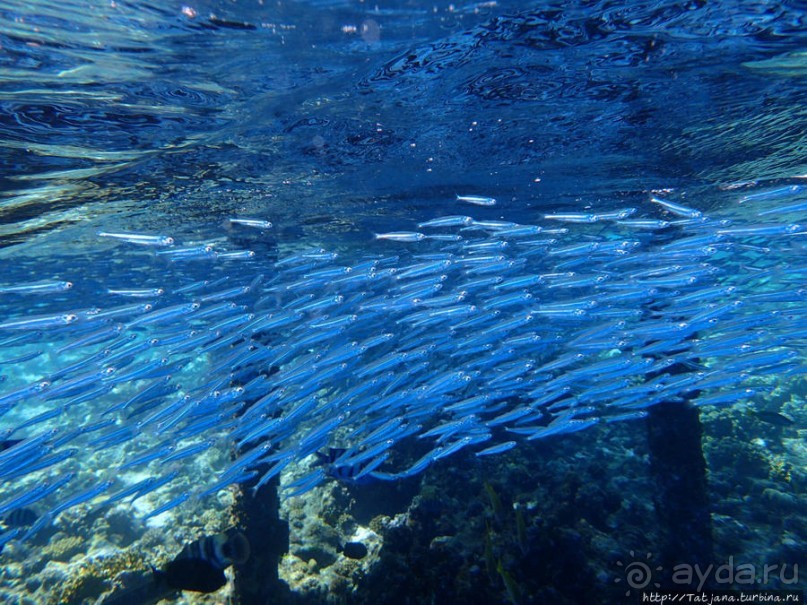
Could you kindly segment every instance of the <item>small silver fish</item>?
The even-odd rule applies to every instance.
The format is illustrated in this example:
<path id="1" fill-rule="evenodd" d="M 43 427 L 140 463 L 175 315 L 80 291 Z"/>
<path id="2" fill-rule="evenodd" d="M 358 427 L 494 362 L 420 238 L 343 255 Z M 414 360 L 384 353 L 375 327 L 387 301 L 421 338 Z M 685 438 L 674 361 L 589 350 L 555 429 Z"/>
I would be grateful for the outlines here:
<path id="1" fill-rule="evenodd" d="M 100 237 L 115 239 L 139 245 L 158 246 L 162 247 L 174 245 L 174 240 L 171 236 L 153 235 L 149 235 L 125 232 L 106 232 L 100 231 L 96 234 Z"/>
<path id="2" fill-rule="evenodd" d="M 138 298 L 142 298 L 160 296 L 165 292 L 163 288 L 148 288 L 146 289 L 109 289 L 106 291 L 110 294 Z"/>
<path id="3" fill-rule="evenodd" d="M 56 282 L 43 282 L 28 284 L 20 284 L 12 286 L 8 286 L 0 287 L 0 294 L 42 294 L 66 291 L 74 287 L 71 281 L 58 281 Z"/>
<path id="4" fill-rule="evenodd" d="M 235 224 L 248 227 L 260 229 L 270 229 L 273 225 L 270 221 L 266 220 L 257 219 L 241 218 L 231 218 L 227 220 L 229 220 L 230 224 Z"/>
<path id="5" fill-rule="evenodd" d="M 497 201 L 496 199 L 492 197 L 471 195 L 457 195 L 455 200 L 467 203 L 480 206 L 492 206 L 496 205 Z"/>
<path id="6" fill-rule="evenodd" d="M 0 323 L 0 329 L 13 330 L 39 329 L 64 326 L 72 323 L 78 320 L 78 315 L 71 313 L 60 313 L 62 314 L 33 316 L 25 317 Z"/>
<path id="7" fill-rule="evenodd" d="M 589 213 L 554 213 L 552 214 L 545 214 L 543 219 L 550 220 L 556 220 L 574 223 L 590 223 L 597 222 L 598 218 L 598 215 Z"/>
<path id="8" fill-rule="evenodd" d="M 698 210 L 655 197 L 651 197 L 650 201 L 659 205 L 673 214 L 685 218 L 695 219 L 703 217 L 703 213 Z"/>
<path id="9" fill-rule="evenodd" d="M 390 232 L 386 233 L 379 233 L 375 234 L 375 239 L 403 242 L 414 242 L 423 240 L 427 237 L 425 234 L 417 232 Z"/>
<path id="10" fill-rule="evenodd" d="M 418 228 L 431 227 L 448 227 L 467 226 L 473 223 L 472 217 L 461 215 L 452 215 L 450 216 L 445 216 L 418 223 Z"/>
<path id="11" fill-rule="evenodd" d="M 256 255 L 254 251 L 248 250 L 242 250 L 240 251 L 220 252 L 216 255 L 218 260 L 246 260 L 254 258 Z"/>

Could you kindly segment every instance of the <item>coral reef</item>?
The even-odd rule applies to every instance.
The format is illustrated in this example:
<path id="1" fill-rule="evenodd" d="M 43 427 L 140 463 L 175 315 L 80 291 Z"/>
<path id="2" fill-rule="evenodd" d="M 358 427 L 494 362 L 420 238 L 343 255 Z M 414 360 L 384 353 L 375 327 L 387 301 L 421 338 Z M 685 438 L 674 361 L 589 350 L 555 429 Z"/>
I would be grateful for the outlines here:
<path id="1" fill-rule="evenodd" d="M 86 599 L 93 599 L 112 588 L 112 584 L 118 574 L 150 569 L 144 554 L 136 550 L 125 550 L 112 555 L 88 559 L 71 569 L 65 581 L 55 590 L 51 594 L 47 601 L 47 605 L 78 605 Z"/>
<path id="2" fill-rule="evenodd" d="M 57 534 L 42 550 L 42 554 L 45 559 L 56 561 L 67 562 L 73 557 L 83 552 L 87 542 L 82 538 L 76 535 L 66 536 Z"/>

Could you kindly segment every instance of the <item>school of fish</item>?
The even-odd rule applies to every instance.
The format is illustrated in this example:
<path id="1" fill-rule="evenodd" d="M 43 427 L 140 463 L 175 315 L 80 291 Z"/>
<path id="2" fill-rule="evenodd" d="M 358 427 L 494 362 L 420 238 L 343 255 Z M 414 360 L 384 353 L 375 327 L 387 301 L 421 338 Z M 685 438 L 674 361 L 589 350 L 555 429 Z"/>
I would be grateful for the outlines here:
<path id="1" fill-rule="evenodd" d="M 174 236 L 108 230 L 97 233 L 96 263 L 75 264 L 75 274 L 52 277 L 44 266 L 41 280 L 0 284 L 0 439 L 0 519 L 24 507 L 39 510 L 35 523 L 3 531 L 0 543 L 29 538 L 73 507 L 148 502 L 145 519 L 184 505 L 200 505 L 228 486 L 249 481 L 255 494 L 291 464 L 316 455 L 308 473 L 286 485 L 284 496 L 300 495 L 329 479 L 358 483 L 408 478 L 461 451 L 489 457 L 530 442 L 606 423 L 643 419 L 652 406 L 679 403 L 711 407 L 748 401 L 805 372 L 807 324 L 807 191 L 797 185 L 737 196 L 734 205 L 708 214 L 665 193 L 652 194 L 643 205 L 603 213 L 563 212 L 540 215 L 532 225 L 449 214 L 370 238 L 362 248 L 289 250 L 276 259 L 218 242 L 176 242 Z M 263 218 L 233 217 L 225 227 L 257 242 L 274 227 Z M 461 208 L 496 206 L 495 198 L 468 195 L 454 201 Z M 104 283 L 104 293 L 88 300 L 86 285 Z"/>

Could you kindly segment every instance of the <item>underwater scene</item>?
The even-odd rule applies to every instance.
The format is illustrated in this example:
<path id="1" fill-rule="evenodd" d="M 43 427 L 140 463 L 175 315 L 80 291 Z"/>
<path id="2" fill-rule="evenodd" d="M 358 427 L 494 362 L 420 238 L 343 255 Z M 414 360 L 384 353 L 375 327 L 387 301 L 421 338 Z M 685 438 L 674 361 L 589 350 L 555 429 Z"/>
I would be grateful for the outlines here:
<path id="1" fill-rule="evenodd" d="M 459 604 L 802 603 L 807 579 L 807 10 L 803 2 L 600 1 L 232 0 L 1 0 L 0 13 L 0 602 L 17 605 L 266 604 Z"/>

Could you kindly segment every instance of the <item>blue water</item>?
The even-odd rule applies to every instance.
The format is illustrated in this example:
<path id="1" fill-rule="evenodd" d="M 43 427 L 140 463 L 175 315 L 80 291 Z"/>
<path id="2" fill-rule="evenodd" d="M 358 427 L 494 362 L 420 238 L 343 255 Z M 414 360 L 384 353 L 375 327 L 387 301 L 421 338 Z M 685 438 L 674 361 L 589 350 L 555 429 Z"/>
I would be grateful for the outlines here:
<path id="1" fill-rule="evenodd" d="M 493 511 L 456 506 L 443 514 L 475 518 L 463 565 L 436 564 L 435 579 L 502 602 L 541 602 L 557 592 L 574 602 L 575 589 L 555 575 L 535 583 L 529 561 L 559 548 L 540 527 L 562 507 L 563 484 L 541 513 L 529 477 L 554 456 L 616 459 L 604 472 L 578 463 L 586 483 L 604 475 L 613 490 L 634 447 L 643 457 L 644 418 L 654 406 L 687 404 L 703 410 L 718 555 L 755 561 L 804 561 L 805 233 L 805 12 L 799 3 L 361 3 L 353 2 L 59 3 L 28 1 L 0 5 L 0 144 L 4 169 L 0 175 L 0 477 L 0 518 L 23 506 L 34 511 L 39 522 L 18 527 L 6 520 L 0 539 L 10 569 L 43 568 L 60 539 L 81 536 L 80 555 L 101 556 L 129 547 L 163 558 L 194 536 L 226 527 L 227 492 L 241 482 L 249 493 L 279 489 L 294 502 L 372 483 L 383 492 L 415 478 L 460 501 L 470 498 L 440 473 L 462 473 L 483 502 L 481 482 L 510 476 L 509 500 L 526 507 L 532 550 L 504 536 L 516 531 L 483 522 Z M 625 594 L 601 560 L 647 546 L 615 537 L 591 571 L 585 600 L 604 587 Z M 13 570 L 1 585 L 4 596 L 45 602 L 59 593 L 43 578 L 26 582 Z M 627 505 L 602 522 L 616 535 L 634 536 L 648 527 L 631 523 Z M 132 527 L 124 540 L 95 522 L 112 509 Z M 148 527 L 176 527 L 175 543 L 141 544 Z M 479 572 L 490 531 L 501 571 Z M 356 584 L 356 603 L 382 598 L 373 582 Z M 773 512 L 774 520 L 731 504 L 744 499 Z M 172 245 L 131 242 L 131 234 L 172 239 Z M 468 216 L 445 227 L 418 226 L 444 216 Z M 652 510 L 652 496 L 643 492 L 631 506 Z M 526 234 L 490 221 L 506 221 L 535 230 Z M 455 586 L 442 596 L 448 603 L 466 593 Z M 238 223 L 243 218 L 272 222 L 262 228 Z M 201 518 L 222 510 L 216 528 Z M 141 305 L 110 317 L 122 305 Z"/>

